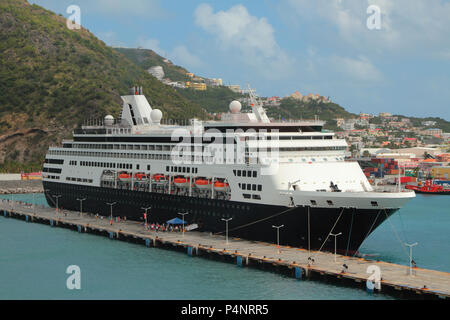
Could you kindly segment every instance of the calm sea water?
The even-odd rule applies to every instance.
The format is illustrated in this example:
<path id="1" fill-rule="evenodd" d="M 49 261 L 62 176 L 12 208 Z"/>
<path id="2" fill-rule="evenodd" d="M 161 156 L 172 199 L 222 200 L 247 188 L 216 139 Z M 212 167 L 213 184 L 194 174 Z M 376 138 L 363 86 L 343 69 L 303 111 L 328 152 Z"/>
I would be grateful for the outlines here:
<path id="1" fill-rule="evenodd" d="M 0 299 L 226 299 L 393 299 L 389 296 L 380 294 L 371 295 L 359 288 L 349 288 L 313 281 L 300 281 L 277 274 L 194 257 L 190 258 L 185 254 L 112 240 L 102 237 L 11 219 L 0 216 Z M 409 243 L 419 242 L 412 253 L 418 266 L 450 272 L 450 196 L 418 196 L 376 230 L 365 242 L 360 250 L 378 259 L 408 265 L 408 255 L 398 238 Z M 81 290 L 67 290 L 66 285 L 68 265 L 78 265 L 81 270 Z M 14 195 L 15 200 L 32 201 L 32 195 Z M 35 195 L 35 203 L 45 204 L 44 195 Z"/>

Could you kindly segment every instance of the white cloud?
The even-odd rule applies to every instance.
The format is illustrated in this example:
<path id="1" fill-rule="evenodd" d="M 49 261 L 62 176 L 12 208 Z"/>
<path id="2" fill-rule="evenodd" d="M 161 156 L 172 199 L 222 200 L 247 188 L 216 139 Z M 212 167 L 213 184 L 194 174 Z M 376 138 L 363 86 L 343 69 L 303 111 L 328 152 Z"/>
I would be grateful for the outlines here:
<path id="1" fill-rule="evenodd" d="M 176 64 L 180 65 L 187 68 L 196 68 L 202 66 L 202 60 L 198 57 L 190 52 L 184 45 L 179 45 L 168 51 L 161 48 L 159 39 L 147 38 L 140 36 L 136 43 L 138 47 L 155 51 L 158 54 L 171 60 Z"/>
<path id="2" fill-rule="evenodd" d="M 97 37 L 103 41 L 106 45 L 116 47 L 124 47 L 126 46 L 125 43 L 120 40 L 119 39 L 117 35 L 114 31 L 108 31 L 104 32 L 99 32 L 97 33 Z"/>
<path id="3" fill-rule="evenodd" d="M 373 65 L 367 57 L 361 56 L 355 59 L 353 58 L 336 56 L 332 56 L 330 60 L 332 67 L 338 72 L 348 77 L 352 80 L 368 82 L 377 82 L 382 80 L 383 76 L 381 72 Z"/>
<path id="4" fill-rule="evenodd" d="M 243 5 L 236 5 L 226 11 L 219 11 L 214 13 L 213 8 L 208 4 L 200 4 L 194 12 L 195 23 L 204 30 L 215 37 L 217 46 L 221 52 L 227 53 L 231 59 L 238 59 L 265 76 L 271 76 L 284 74 L 291 71 L 292 60 L 288 56 L 279 46 L 276 42 L 272 25 L 268 22 L 266 18 L 260 18 L 251 15 Z"/>
<path id="5" fill-rule="evenodd" d="M 166 52 L 160 47 L 160 42 L 158 39 L 148 38 L 147 38 L 140 36 L 138 38 L 136 43 L 138 48 L 139 47 L 144 49 L 148 49 L 152 50 L 158 54 L 162 56 L 166 56 Z"/>
<path id="6" fill-rule="evenodd" d="M 171 51 L 170 56 L 171 60 L 175 62 L 175 63 L 187 68 L 196 68 L 202 66 L 203 63 L 202 63 L 201 59 L 189 52 L 187 48 L 185 46 L 181 45 L 176 47 Z"/>
<path id="7" fill-rule="evenodd" d="M 435 51 L 445 51 L 450 49 L 450 37 L 447 36 L 450 29 L 450 1 L 408 0 L 398 0 L 394 1 L 388 0 L 318 0 L 314 1 L 302 0 L 286 0 L 280 4 L 280 11 L 282 15 L 288 17 L 287 21 L 291 21 L 291 25 L 297 25 L 302 22 L 321 26 L 321 30 L 328 40 L 337 41 L 343 41 L 358 50 L 381 54 L 387 52 L 418 54 L 429 54 Z M 381 30 L 368 30 L 366 23 L 369 16 L 366 11 L 369 5 L 377 5 L 381 11 Z M 295 17 L 301 21 L 294 23 Z M 420 50 L 414 52 L 415 48 Z"/>
<path id="8" fill-rule="evenodd" d="M 58 8 L 58 11 L 65 15 L 66 15 L 65 8 L 73 4 L 79 6 L 81 9 L 81 14 L 92 14 L 120 16 L 120 18 L 125 20 L 129 19 L 132 20 L 134 16 L 153 18 L 159 18 L 168 16 L 168 12 L 161 7 L 160 0 L 126 0 L 128 1 L 120 0 L 78 0 L 74 1 L 70 0 L 29 0 L 30 3 L 34 4 L 34 3 L 47 8 Z"/>
<path id="9" fill-rule="evenodd" d="M 100 12 L 103 14 L 107 14 L 119 16 L 123 19 L 133 19 L 133 16 L 141 16 L 155 18 L 160 18 L 166 14 L 165 10 L 161 6 L 159 0 L 129 0 L 125 1 L 121 0 L 78 0 L 78 4 L 81 8 L 83 13 L 84 8 L 88 11 Z"/>

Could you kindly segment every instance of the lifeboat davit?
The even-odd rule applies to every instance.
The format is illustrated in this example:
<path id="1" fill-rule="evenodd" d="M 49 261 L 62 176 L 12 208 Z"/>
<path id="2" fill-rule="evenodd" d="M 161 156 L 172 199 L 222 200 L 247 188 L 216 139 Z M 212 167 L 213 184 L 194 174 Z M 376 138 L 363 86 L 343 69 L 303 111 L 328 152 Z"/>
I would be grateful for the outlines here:
<path id="1" fill-rule="evenodd" d="M 195 182 L 195 186 L 200 189 L 207 189 L 211 187 L 212 182 L 206 179 L 197 179 Z"/>
<path id="2" fill-rule="evenodd" d="M 152 181 L 156 184 L 165 184 L 167 181 L 167 179 L 165 175 L 159 174 L 155 174 L 154 176 L 153 174 Z"/>
<path id="3" fill-rule="evenodd" d="M 148 178 L 146 174 L 140 173 L 136 173 L 135 176 L 135 180 L 138 181 L 146 181 Z"/>
<path id="4" fill-rule="evenodd" d="M 118 177 L 120 181 L 125 182 L 131 182 L 131 178 L 132 178 L 131 174 L 125 173 L 120 173 Z"/>
<path id="5" fill-rule="evenodd" d="M 184 177 L 177 177 L 173 180 L 175 185 L 180 188 L 184 188 L 189 187 L 189 179 L 188 179 Z"/>
<path id="6" fill-rule="evenodd" d="M 229 184 L 224 182 L 216 181 L 214 184 L 214 189 L 215 191 L 224 192 L 228 190 L 229 186 Z"/>

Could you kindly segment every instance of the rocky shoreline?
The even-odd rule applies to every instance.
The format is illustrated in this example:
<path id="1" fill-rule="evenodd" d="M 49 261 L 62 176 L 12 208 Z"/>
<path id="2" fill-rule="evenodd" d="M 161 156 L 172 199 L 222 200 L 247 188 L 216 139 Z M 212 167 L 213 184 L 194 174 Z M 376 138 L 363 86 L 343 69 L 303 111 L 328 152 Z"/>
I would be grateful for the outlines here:
<path id="1" fill-rule="evenodd" d="M 0 194 L 11 194 L 32 193 L 43 193 L 43 186 L 41 180 L 17 180 L 13 181 L 0 181 Z"/>

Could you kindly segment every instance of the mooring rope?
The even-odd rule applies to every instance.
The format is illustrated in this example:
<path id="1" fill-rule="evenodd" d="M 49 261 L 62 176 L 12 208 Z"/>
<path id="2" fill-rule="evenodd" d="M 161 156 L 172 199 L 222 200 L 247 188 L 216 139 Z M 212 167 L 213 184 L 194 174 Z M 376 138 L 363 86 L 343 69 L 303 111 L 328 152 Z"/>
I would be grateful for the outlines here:
<path id="1" fill-rule="evenodd" d="M 384 207 L 384 213 L 385 211 L 386 218 L 389 222 L 399 242 L 400 242 L 403 249 L 403 250 L 408 258 L 409 258 L 409 254 L 405 246 L 403 240 L 402 242 L 395 228 L 390 220 L 386 210 Z"/>
<path id="2" fill-rule="evenodd" d="M 326 238 L 322 244 L 320 248 L 320 249 L 316 252 L 319 253 L 325 244 L 329 237 L 331 233 L 334 229 L 343 213 L 345 209 L 346 208 L 342 208 L 342 210 L 340 214 L 335 223 L 328 234 Z"/>
<path id="3" fill-rule="evenodd" d="M 366 235 L 363 240 L 363 242 L 365 241 L 371 232 L 382 210 L 379 210 L 375 219 Z M 356 255 L 357 251 L 357 249 L 353 255 L 354 256 Z"/>
<path id="4" fill-rule="evenodd" d="M 271 216 L 263 218 L 259 220 L 254 221 L 228 230 L 228 232 L 237 230 L 260 222 L 280 215 L 293 210 L 297 208 L 298 207 L 293 207 L 279 213 L 277 213 Z M 222 232 L 215 233 L 215 235 L 222 234 L 227 231 L 220 231 Z"/>
<path id="5" fill-rule="evenodd" d="M 346 251 L 345 255 L 346 255 L 347 257 L 349 248 L 351 237 L 353 224 L 355 211 L 355 208 L 353 208 L 352 215 L 352 219 L 351 221 L 349 234 L 348 239 Z"/>

